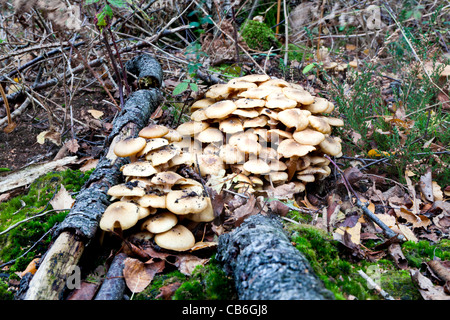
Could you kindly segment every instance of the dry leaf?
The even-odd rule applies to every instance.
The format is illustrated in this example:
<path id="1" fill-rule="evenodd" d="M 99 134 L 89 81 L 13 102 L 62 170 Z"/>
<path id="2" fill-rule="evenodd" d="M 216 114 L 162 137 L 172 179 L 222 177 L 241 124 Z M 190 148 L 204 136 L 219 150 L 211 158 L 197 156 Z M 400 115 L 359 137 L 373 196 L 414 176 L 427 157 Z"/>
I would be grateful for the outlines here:
<path id="1" fill-rule="evenodd" d="M 422 296 L 424 300 L 450 300 L 450 296 L 445 293 L 443 287 L 433 285 L 432 281 L 428 278 L 422 275 L 418 269 L 411 269 L 410 271 L 411 277 L 416 284 L 418 285 L 419 289 L 418 289 Z"/>
<path id="2" fill-rule="evenodd" d="M 78 169 L 82 172 L 85 172 L 96 167 L 99 161 L 99 159 L 88 159 L 83 166 Z"/>
<path id="3" fill-rule="evenodd" d="M 129 288 L 131 292 L 136 293 L 143 291 L 151 282 L 153 279 L 155 274 L 160 272 L 164 270 L 165 265 L 165 261 L 152 262 L 148 264 L 144 263 L 137 259 L 131 258 L 127 258 L 124 262 L 124 266 L 123 273 L 127 287 Z"/>
<path id="4" fill-rule="evenodd" d="M 394 209 L 395 213 L 400 217 L 404 218 L 408 222 L 413 224 L 413 228 L 427 227 L 431 222 L 426 216 L 422 215 L 414 215 L 412 212 L 407 209 L 403 207 L 399 208 L 401 209 Z"/>
<path id="5" fill-rule="evenodd" d="M 67 299 L 68 300 L 93 300 L 100 284 L 96 283 L 84 281 L 81 281 L 80 286 L 79 288 L 72 291 L 70 295 Z"/>
<path id="6" fill-rule="evenodd" d="M 88 109 L 90 110 L 86 110 L 96 119 L 100 119 L 104 114 L 104 112 L 98 110 L 92 109 Z"/>
<path id="7" fill-rule="evenodd" d="M 432 175 L 431 168 L 428 168 L 427 172 L 423 175 L 420 178 L 419 186 L 426 200 L 433 202 L 434 200 L 433 192 Z"/>
<path id="8" fill-rule="evenodd" d="M 48 140 L 55 144 L 59 146 L 61 145 L 61 134 L 55 131 L 49 130 L 51 131 L 44 131 L 40 133 L 37 137 L 37 142 L 40 144 L 44 144 L 46 140 Z"/>
<path id="9" fill-rule="evenodd" d="M 155 300 L 161 298 L 165 300 L 170 300 L 173 295 L 176 291 L 181 285 L 181 283 L 179 282 L 176 282 L 169 284 L 160 288 L 160 292 L 155 298 Z"/>
<path id="10" fill-rule="evenodd" d="M 76 139 L 71 139 L 67 141 L 66 140 L 65 145 L 67 148 L 71 153 L 76 153 L 78 151 L 79 147 L 79 145 Z"/>
<path id="11" fill-rule="evenodd" d="M 443 201 L 444 197 L 443 193 L 440 186 L 438 185 L 436 181 L 432 181 L 433 196 L 435 201 Z"/>
<path id="12" fill-rule="evenodd" d="M 175 257 L 177 257 L 177 261 L 174 266 L 177 266 L 179 271 L 185 275 L 191 275 L 195 268 L 196 267 L 200 265 L 204 265 L 208 263 L 209 259 L 203 259 L 191 254 L 180 254 Z"/>
<path id="13" fill-rule="evenodd" d="M 73 199 L 69 193 L 65 188 L 64 185 L 61 185 L 59 190 L 55 196 L 50 202 L 50 203 L 55 210 L 67 210 L 71 208 L 75 200 Z"/>
<path id="14" fill-rule="evenodd" d="M 35 273 L 37 270 L 37 263 L 39 262 L 40 258 L 35 258 L 29 263 L 25 270 L 21 273 L 21 277 L 25 276 L 26 274 L 30 272 L 30 273 L 35 274 Z"/>

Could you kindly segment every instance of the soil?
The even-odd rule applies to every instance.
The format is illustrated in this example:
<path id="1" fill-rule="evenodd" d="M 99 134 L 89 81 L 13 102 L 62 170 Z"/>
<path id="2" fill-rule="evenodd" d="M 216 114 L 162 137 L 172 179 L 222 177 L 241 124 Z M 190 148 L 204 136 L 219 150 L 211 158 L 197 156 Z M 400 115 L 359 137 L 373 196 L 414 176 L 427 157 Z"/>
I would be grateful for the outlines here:
<path id="1" fill-rule="evenodd" d="M 58 105 L 51 103 L 47 105 L 51 112 L 55 130 L 61 133 L 61 143 L 58 145 L 48 140 L 41 144 L 37 142 L 37 136 L 42 132 L 50 129 L 50 123 L 47 111 L 39 105 L 31 105 L 19 116 L 13 119 L 17 126 L 10 134 L 0 130 L 0 168 L 7 168 L 11 170 L 17 170 L 33 163 L 51 161 L 58 153 L 66 141 L 71 139 L 72 131 L 69 111 L 64 126 L 62 119 L 64 119 L 64 97 L 57 96 L 50 99 Z M 73 131 L 79 146 L 77 152 L 66 151 L 65 156 L 76 155 L 80 158 L 96 157 L 103 147 L 103 141 L 107 136 L 117 110 L 115 106 L 109 103 L 107 95 L 97 90 L 88 89 L 83 91 L 78 91 L 72 103 L 73 117 Z M 94 118 L 88 110 L 94 109 L 104 113 L 99 119 Z M 4 110 L 1 110 L 0 117 L 4 117 Z"/>

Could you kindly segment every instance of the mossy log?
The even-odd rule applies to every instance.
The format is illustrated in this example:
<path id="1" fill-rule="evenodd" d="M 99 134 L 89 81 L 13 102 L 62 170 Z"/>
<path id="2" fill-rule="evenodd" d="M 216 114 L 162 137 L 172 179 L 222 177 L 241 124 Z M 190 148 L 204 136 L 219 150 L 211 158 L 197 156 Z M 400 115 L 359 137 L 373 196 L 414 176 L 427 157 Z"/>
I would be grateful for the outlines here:
<path id="1" fill-rule="evenodd" d="M 280 221 L 275 217 L 271 217 L 258 214 L 249 217 L 236 229 L 219 237 L 218 252 L 216 257 L 223 265 L 226 272 L 233 277 L 238 295 L 239 300 L 331 300 L 335 297 L 330 291 L 326 289 L 321 281 L 314 272 L 306 258 L 292 245 L 284 232 Z"/>
<path id="2" fill-rule="evenodd" d="M 120 167 L 128 162 L 127 158 L 117 157 L 113 152 L 114 145 L 119 141 L 129 137 L 136 137 L 139 131 L 148 124 L 150 117 L 162 100 L 160 91 L 158 87 L 134 91 L 126 101 L 123 109 L 113 122 L 113 128 L 105 143 L 103 152 L 100 157 L 98 164 L 85 185 L 76 197 L 74 204 L 66 218 L 57 228 L 54 235 L 56 239 L 44 256 L 36 273 L 30 282 L 29 287 L 24 297 L 25 300 L 55 300 L 62 299 L 67 280 L 71 276 L 82 255 L 85 248 L 96 234 L 101 216 L 106 208 L 110 203 L 107 193 L 108 189 L 119 182 L 121 178 Z M 153 77 L 158 80 L 153 82 L 157 85 L 162 84 L 162 70 L 158 62 L 150 56 L 146 55 L 146 63 L 152 59 Z M 152 73 L 146 68 L 148 76 Z"/>

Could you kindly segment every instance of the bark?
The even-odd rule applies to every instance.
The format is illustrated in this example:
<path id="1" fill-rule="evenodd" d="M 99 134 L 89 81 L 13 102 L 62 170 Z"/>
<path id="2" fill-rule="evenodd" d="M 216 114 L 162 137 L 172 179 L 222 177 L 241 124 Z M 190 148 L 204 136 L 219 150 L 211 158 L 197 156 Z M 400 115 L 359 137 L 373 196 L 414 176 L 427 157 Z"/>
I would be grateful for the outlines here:
<path id="1" fill-rule="evenodd" d="M 94 300 L 122 300 L 126 287 L 125 280 L 123 276 L 124 262 L 128 255 L 121 253 L 115 256 L 107 273 L 106 278 L 103 282 Z"/>
<path id="2" fill-rule="evenodd" d="M 123 109 L 114 121 L 112 131 L 105 141 L 104 150 L 100 157 L 99 162 L 89 179 L 77 196 L 73 206 L 63 222 L 57 228 L 54 235 L 56 240 L 46 253 L 42 263 L 30 283 L 29 288 L 25 296 L 25 300 L 43 300 L 61 299 L 68 278 L 73 272 L 74 268 L 78 263 L 85 248 L 96 234 L 101 216 L 106 208 L 110 203 L 107 191 L 112 186 L 122 181 L 120 167 L 128 162 L 128 158 L 118 158 L 113 152 L 114 145 L 119 141 L 128 137 L 136 137 L 141 129 L 148 124 L 151 115 L 161 101 L 160 90 L 156 87 L 137 91 L 130 95 Z M 152 64 L 157 69 L 154 74 L 162 76 L 160 64 Z"/>
<path id="3" fill-rule="evenodd" d="M 260 214 L 248 217 L 238 228 L 229 233 L 219 236 L 218 251 L 216 257 L 223 265 L 226 272 L 234 278 L 239 300 L 319 300 L 334 299 L 334 295 L 326 289 L 321 281 L 314 272 L 306 258 L 291 244 L 287 236 L 283 231 L 281 223 L 274 217 L 264 216 Z"/>

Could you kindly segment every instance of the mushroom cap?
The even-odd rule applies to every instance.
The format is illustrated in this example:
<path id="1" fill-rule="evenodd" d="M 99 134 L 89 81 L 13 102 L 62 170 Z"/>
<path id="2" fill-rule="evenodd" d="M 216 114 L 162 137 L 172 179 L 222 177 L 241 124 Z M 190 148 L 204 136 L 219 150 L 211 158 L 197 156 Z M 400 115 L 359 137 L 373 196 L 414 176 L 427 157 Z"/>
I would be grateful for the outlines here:
<path id="1" fill-rule="evenodd" d="M 235 78 L 235 79 L 240 81 L 255 82 L 263 82 L 269 80 L 270 78 L 268 75 L 264 74 L 250 74 L 252 75 L 241 76 L 243 77 Z"/>
<path id="2" fill-rule="evenodd" d="M 297 177 L 298 180 L 302 180 L 300 181 L 307 183 L 316 181 L 315 180 L 315 178 L 313 174 L 298 174 Z"/>
<path id="3" fill-rule="evenodd" d="M 177 166 L 183 164 L 190 166 L 194 163 L 195 159 L 195 156 L 191 153 L 187 151 L 183 151 L 185 152 L 181 152 L 170 160 L 169 163 L 170 167 Z"/>
<path id="4" fill-rule="evenodd" d="M 292 139 L 293 137 L 292 133 L 279 129 L 271 129 L 267 131 L 267 133 L 269 141 L 277 143 L 278 142 L 285 139 Z"/>
<path id="5" fill-rule="evenodd" d="M 331 132 L 331 127 L 325 117 L 321 117 L 312 115 L 308 117 L 309 123 L 310 126 L 320 132 L 326 134 Z"/>
<path id="6" fill-rule="evenodd" d="M 116 185 L 115 185 L 109 188 L 107 192 L 108 195 L 116 197 L 129 196 L 137 196 L 141 197 L 145 194 L 145 190 L 141 187 L 137 186 L 133 186 L 133 184 L 131 183 L 124 183 Z"/>
<path id="7" fill-rule="evenodd" d="M 187 215 L 186 214 L 186 218 L 195 222 L 210 222 L 214 220 L 215 219 L 214 212 L 210 198 L 207 198 L 207 206 L 205 209 L 198 213 L 191 213 Z"/>
<path id="8" fill-rule="evenodd" d="M 155 235 L 154 240 L 157 245 L 162 248 L 175 251 L 184 251 L 188 250 L 194 246 L 195 242 L 195 238 L 191 231 L 182 225 L 178 224 L 171 229 L 165 232 Z"/>
<path id="9" fill-rule="evenodd" d="M 167 171 L 165 172 L 160 172 L 155 175 L 151 180 L 151 182 L 155 185 L 163 185 L 169 188 L 181 181 L 185 180 L 185 178 L 178 174 L 172 171 Z"/>
<path id="10" fill-rule="evenodd" d="M 260 112 L 259 111 L 260 115 L 264 115 L 270 118 L 271 119 L 275 120 L 279 120 L 278 116 L 278 112 L 275 111 L 268 108 L 262 108 Z M 291 109 L 294 110 L 298 110 L 296 109 Z"/>
<path id="11" fill-rule="evenodd" d="M 262 147 L 259 153 L 259 158 L 263 160 L 266 160 L 277 159 L 278 153 L 277 155 L 277 151 L 273 148 L 265 146 L 262 146 Z"/>
<path id="12" fill-rule="evenodd" d="M 265 99 L 272 91 L 273 90 L 269 89 L 271 87 L 261 88 L 257 87 L 259 88 L 251 88 L 245 91 L 241 92 L 237 95 L 240 98 L 261 99 Z"/>
<path id="13" fill-rule="evenodd" d="M 228 118 L 220 121 L 219 125 L 219 129 L 223 132 L 232 134 L 233 133 L 240 132 L 244 130 L 242 123 L 242 122 L 239 117 L 230 117 Z"/>
<path id="14" fill-rule="evenodd" d="M 191 117 L 190 117 L 192 121 L 199 121 L 197 122 L 203 121 L 207 119 L 209 119 L 208 118 L 205 113 L 205 110 L 203 109 L 196 109 L 191 115 Z"/>
<path id="15" fill-rule="evenodd" d="M 182 140 L 182 137 L 180 133 L 174 129 L 170 128 L 169 127 L 169 132 L 163 137 L 169 140 L 169 142 L 177 142 Z"/>
<path id="16" fill-rule="evenodd" d="M 301 131 L 297 131 L 293 133 L 293 139 L 299 143 L 305 145 L 312 145 L 312 146 L 320 144 L 325 138 L 324 134 L 318 131 L 311 129 L 308 128 Z"/>
<path id="17" fill-rule="evenodd" d="M 245 153 L 241 151 L 240 151 L 238 147 L 234 145 L 227 144 L 222 146 L 219 149 L 219 156 L 225 164 L 231 164 L 244 163 L 245 161 Z"/>
<path id="18" fill-rule="evenodd" d="M 198 164 L 200 168 L 201 174 L 202 176 L 211 175 L 217 175 L 220 171 L 225 169 L 225 166 L 223 161 L 218 155 L 212 154 L 202 154 L 198 155 Z"/>
<path id="19" fill-rule="evenodd" d="M 237 145 L 238 148 L 241 152 L 249 154 L 259 154 L 262 148 L 261 144 L 258 143 L 258 142 L 251 138 L 247 136 Z"/>
<path id="20" fill-rule="evenodd" d="M 176 129 L 181 136 L 192 136 L 201 132 L 210 126 L 207 122 L 199 121 L 188 121 L 184 123 L 183 123 L 176 128 L 178 129 Z"/>
<path id="21" fill-rule="evenodd" d="M 329 106 L 329 102 L 327 99 L 320 97 L 315 97 L 314 101 L 312 104 L 306 105 L 303 107 L 304 109 L 309 111 L 314 114 L 317 113 L 324 113 L 326 109 L 327 110 Z"/>
<path id="22" fill-rule="evenodd" d="M 169 141 L 165 138 L 153 138 L 148 140 L 147 141 L 146 146 L 139 152 L 137 154 L 138 157 L 141 157 L 147 154 L 151 151 L 161 148 L 169 144 Z"/>
<path id="23" fill-rule="evenodd" d="M 330 136 L 326 136 L 324 140 L 319 144 L 320 149 L 325 153 L 334 156 L 336 156 L 340 154 L 342 150 L 341 144 L 337 139 L 337 138 Z"/>
<path id="24" fill-rule="evenodd" d="M 120 227 L 122 231 L 135 226 L 139 219 L 139 209 L 137 205 L 133 203 L 129 202 L 121 201 L 117 201 L 108 206 L 101 217 L 99 225 L 102 230 L 107 231 L 113 231 L 115 227 Z"/>
<path id="25" fill-rule="evenodd" d="M 328 121 L 329 125 L 333 126 L 340 127 L 344 126 L 344 121 L 342 119 L 333 117 L 326 117 L 324 118 Z"/>
<path id="26" fill-rule="evenodd" d="M 207 201 L 207 197 L 203 196 L 203 194 L 199 194 L 189 189 L 184 189 L 182 190 L 173 190 L 168 193 L 166 199 L 166 206 L 168 210 L 175 214 L 180 215 L 185 215 L 191 213 L 198 213 L 204 210 L 208 205 Z"/>
<path id="27" fill-rule="evenodd" d="M 283 162 L 279 160 L 275 159 L 271 159 L 268 163 L 271 171 L 283 171 L 287 169 L 287 165 Z"/>
<path id="28" fill-rule="evenodd" d="M 327 174 L 328 172 L 324 169 L 320 167 L 309 167 L 301 171 L 300 171 L 296 173 L 302 175 L 317 174 Z"/>
<path id="29" fill-rule="evenodd" d="M 237 109 L 231 113 L 233 114 L 231 115 L 239 116 L 243 118 L 253 118 L 258 117 L 260 113 L 255 109 Z"/>
<path id="30" fill-rule="evenodd" d="M 288 98 L 282 95 L 272 98 L 268 97 L 268 99 L 265 106 L 268 108 L 275 109 L 277 108 L 282 110 L 295 108 L 297 105 L 297 101 Z"/>
<path id="31" fill-rule="evenodd" d="M 316 150 L 315 146 L 301 144 L 292 139 L 286 139 L 282 141 L 279 143 L 277 150 L 279 157 L 290 158 L 296 156 L 302 157 L 312 151 Z"/>
<path id="32" fill-rule="evenodd" d="M 142 227 L 154 234 L 158 234 L 169 230 L 173 227 L 178 223 L 178 219 L 176 215 L 171 212 L 164 212 L 158 213 L 147 219 L 143 222 Z"/>
<path id="33" fill-rule="evenodd" d="M 212 104 L 216 102 L 216 100 L 211 98 L 203 98 L 205 99 L 201 99 L 196 101 L 192 104 L 190 111 L 191 110 L 192 113 L 195 110 L 205 108 Z"/>
<path id="34" fill-rule="evenodd" d="M 230 136 L 228 142 L 229 144 L 237 146 L 238 145 L 243 142 L 245 138 L 248 137 L 256 141 L 258 141 L 258 136 L 252 132 L 248 130 L 247 131 L 239 132 L 234 134 Z"/>
<path id="35" fill-rule="evenodd" d="M 210 119 L 220 119 L 224 118 L 230 114 L 237 109 L 236 105 L 233 101 L 229 100 L 221 100 L 209 106 L 204 109 L 205 115 Z"/>
<path id="36" fill-rule="evenodd" d="M 252 159 L 244 163 L 243 168 L 247 171 L 251 173 L 258 174 L 266 174 L 270 172 L 270 168 L 268 164 L 263 160 L 259 159 Z"/>
<path id="37" fill-rule="evenodd" d="M 216 84 L 211 86 L 210 86 L 208 90 L 205 94 L 206 99 L 207 98 L 218 99 L 223 99 L 227 98 L 231 91 L 229 86 L 226 84 Z"/>
<path id="38" fill-rule="evenodd" d="M 115 144 L 114 149 L 114 153 L 119 157 L 126 157 L 131 156 L 136 154 L 145 148 L 146 144 L 146 140 L 144 138 L 140 137 L 135 137 L 137 138 L 128 138 L 120 141 Z"/>
<path id="39" fill-rule="evenodd" d="M 150 194 L 146 194 L 143 196 L 137 199 L 136 202 L 142 207 L 162 208 L 166 208 L 166 196 L 165 194 L 151 193 Z"/>
<path id="40" fill-rule="evenodd" d="M 237 90 L 243 90 L 251 88 L 256 88 L 257 86 L 255 83 L 246 81 L 242 81 L 238 79 L 231 79 L 227 84 L 230 89 Z"/>
<path id="41" fill-rule="evenodd" d="M 314 102 L 314 98 L 310 93 L 305 90 L 297 89 L 299 88 L 285 87 L 287 88 L 283 88 L 283 92 L 286 97 L 304 105 L 309 105 L 313 103 Z"/>
<path id="42" fill-rule="evenodd" d="M 209 127 L 197 135 L 196 139 L 203 143 L 222 142 L 223 142 L 224 136 L 221 130 L 217 128 Z"/>
<path id="43" fill-rule="evenodd" d="M 163 137 L 165 135 L 169 132 L 169 128 L 165 126 L 156 124 L 150 124 L 139 131 L 138 136 L 146 139 L 159 138 Z"/>
<path id="44" fill-rule="evenodd" d="M 121 170 L 123 175 L 125 176 L 146 177 L 150 176 L 153 174 L 157 173 L 157 170 L 153 167 L 151 163 L 147 161 L 137 161 L 139 162 L 135 162 L 123 165 L 120 169 Z"/>
<path id="45" fill-rule="evenodd" d="M 273 86 L 284 87 L 288 87 L 289 85 L 290 84 L 286 81 L 282 79 L 274 78 L 275 79 L 270 79 L 264 82 L 259 84 L 259 87 Z"/>
<path id="46" fill-rule="evenodd" d="M 245 128 L 262 127 L 266 126 L 266 125 L 268 121 L 268 117 L 267 117 L 263 115 L 261 116 L 257 116 L 257 117 L 250 119 L 246 119 L 243 124 L 244 129 Z M 259 113 L 257 114 L 259 115 Z"/>
<path id="47" fill-rule="evenodd" d="M 288 109 L 282 111 L 278 113 L 278 120 L 283 123 L 286 127 L 290 128 L 295 127 L 297 132 L 304 129 L 308 126 L 309 122 L 309 120 L 300 109 Z"/>
<path id="48" fill-rule="evenodd" d="M 180 150 L 179 148 L 171 144 L 168 145 L 161 148 L 148 153 L 145 157 L 146 160 L 151 161 L 152 165 L 156 167 L 162 164 L 166 164 L 167 163 L 178 154 L 179 154 Z"/>
<path id="49" fill-rule="evenodd" d="M 241 98 L 234 101 L 238 109 L 244 109 L 261 107 L 265 106 L 266 101 L 262 99 L 261 99 Z"/>
<path id="50" fill-rule="evenodd" d="M 271 181 L 275 183 L 285 182 L 288 181 L 288 175 L 286 172 L 280 171 L 275 171 L 271 172 L 267 175 L 264 177 L 269 181 Z"/>

